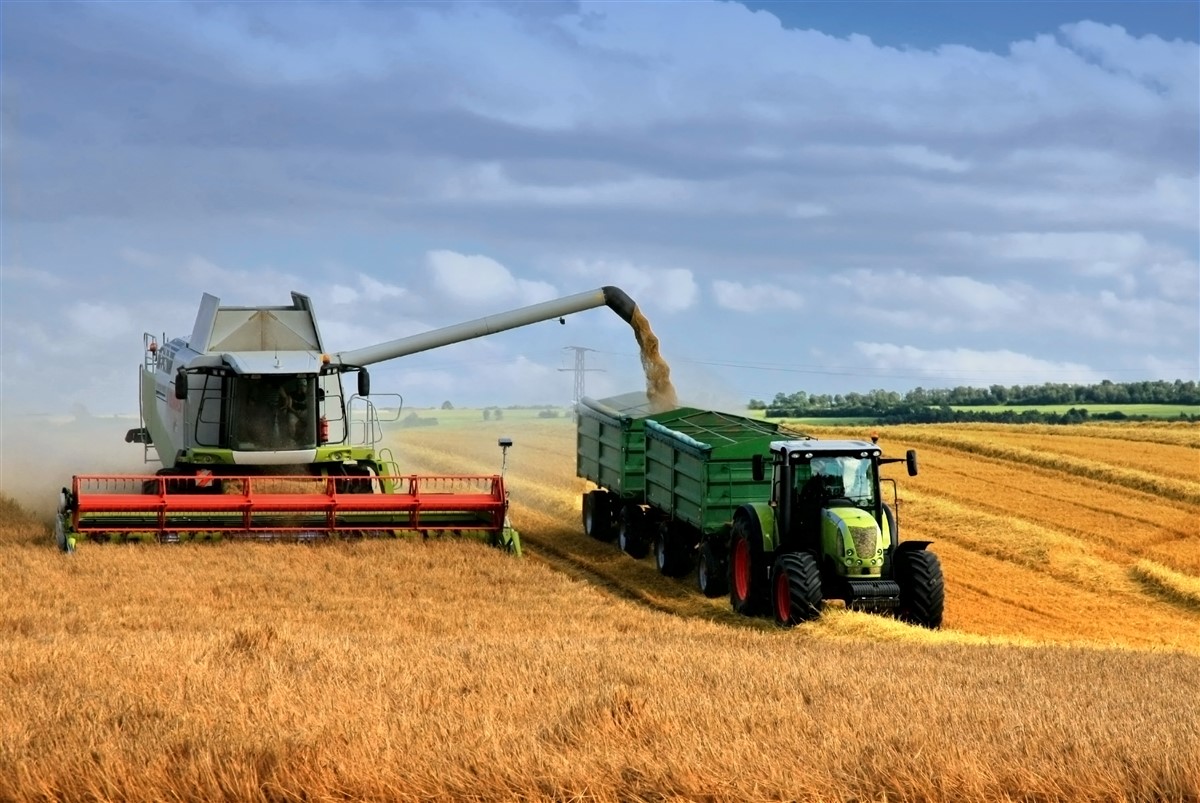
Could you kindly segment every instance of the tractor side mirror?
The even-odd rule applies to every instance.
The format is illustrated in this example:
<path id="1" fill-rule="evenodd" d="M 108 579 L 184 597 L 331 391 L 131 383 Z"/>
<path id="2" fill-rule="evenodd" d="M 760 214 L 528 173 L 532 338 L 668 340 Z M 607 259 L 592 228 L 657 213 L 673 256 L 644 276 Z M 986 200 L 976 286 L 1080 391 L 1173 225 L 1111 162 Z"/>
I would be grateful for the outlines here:
<path id="1" fill-rule="evenodd" d="M 909 449 L 906 454 L 906 460 L 908 475 L 911 476 L 916 476 L 918 473 L 918 463 L 916 450 Z"/>
<path id="2" fill-rule="evenodd" d="M 188 396 L 188 377 L 184 369 L 180 368 L 176 373 L 175 384 L 175 398 L 179 400 L 186 400 Z"/>
<path id="3" fill-rule="evenodd" d="M 370 395 L 370 377 L 368 371 L 364 368 L 358 369 L 357 384 L 357 391 L 359 396 L 366 397 Z"/>
<path id="4" fill-rule="evenodd" d="M 765 475 L 763 454 L 753 454 L 751 464 L 753 481 L 758 482 L 763 481 Z"/>

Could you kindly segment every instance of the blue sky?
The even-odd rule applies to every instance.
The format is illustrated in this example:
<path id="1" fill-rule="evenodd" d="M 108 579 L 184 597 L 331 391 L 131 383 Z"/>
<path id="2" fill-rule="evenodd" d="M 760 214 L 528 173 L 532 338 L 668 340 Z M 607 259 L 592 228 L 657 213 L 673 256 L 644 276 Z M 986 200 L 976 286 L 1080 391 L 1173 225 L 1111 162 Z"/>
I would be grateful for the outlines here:
<path id="1" fill-rule="evenodd" d="M 744 3 L 696 0 L 687 2 L 395 3 L 3 3 L 2 24 L 3 241 L 0 250 L 0 376 L 4 413 L 64 412 L 81 403 L 95 414 L 134 413 L 143 333 L 187 334 L 203 291 L 232 304 L 284 304 L 293 289 L 312 295 L 329 349 L 349 349 L 612 283 L 628 290 L 652 322 L 683 397 L 721 407 L 790 392 L 1200 378 L 1200 64 L 1196 2 Z M 572 391 L 569 345 L 589 347 L 588 395 L 604 396 L 642 386 L 633 337 L 615 315 L 599 310 L 378 366 L 373 387 L 402 393 L 408 406 L 566 403 Z"/>

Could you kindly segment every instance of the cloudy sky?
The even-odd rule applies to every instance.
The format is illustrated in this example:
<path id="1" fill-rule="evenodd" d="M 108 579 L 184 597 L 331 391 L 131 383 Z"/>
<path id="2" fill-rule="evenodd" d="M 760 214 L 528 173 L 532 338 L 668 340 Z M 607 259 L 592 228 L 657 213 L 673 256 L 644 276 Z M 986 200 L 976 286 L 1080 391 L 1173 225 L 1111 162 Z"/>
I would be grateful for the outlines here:
<path id="1" fill-rule="evenodd" d="M 685 2 L 371 3 L 6 3 L 2 4 L 3 214 L 0 382 L 5 413 L 61 412 L 83 403 L 93 414 L 134 413 L 143 333 L 186 335 L 205 290 L 232 304 L 286 304 L 293 289 L 313 296 L 328 349 L 348 349 L 610 284 L 624 288 L 647 313 L 683 396 L 722 405 L 788 392 L 1200 378 L 1200 271 L 1198 267 L 1200 50 L 1195 2 L 750 3 L 691 0 Z M 570 346 L 588 347 L 588 394 L 601 396 L 641 387 L 636 345 L 626 325 L 605 309 L 379 365 L 373 387 L 402 393 L 407 405 L 567 403 L 572 390 Z"/>

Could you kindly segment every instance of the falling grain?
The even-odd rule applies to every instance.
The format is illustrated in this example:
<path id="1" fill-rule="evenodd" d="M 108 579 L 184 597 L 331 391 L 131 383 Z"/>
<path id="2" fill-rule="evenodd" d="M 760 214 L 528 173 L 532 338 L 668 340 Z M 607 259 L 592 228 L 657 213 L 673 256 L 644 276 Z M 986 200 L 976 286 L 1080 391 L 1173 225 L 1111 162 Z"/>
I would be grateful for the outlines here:
<path id="1" fill-rule="evenodd" d="M 659 339 L 654 333 L 647 319 L 639 308 L 635 308 L 631 321 L 640 350 L 640 356 L 646 378 L 647 392 L 653 413 L 668 410 L 678 407 L 678 397 L 670 376 L 670 367 L 660 354 Z"/>

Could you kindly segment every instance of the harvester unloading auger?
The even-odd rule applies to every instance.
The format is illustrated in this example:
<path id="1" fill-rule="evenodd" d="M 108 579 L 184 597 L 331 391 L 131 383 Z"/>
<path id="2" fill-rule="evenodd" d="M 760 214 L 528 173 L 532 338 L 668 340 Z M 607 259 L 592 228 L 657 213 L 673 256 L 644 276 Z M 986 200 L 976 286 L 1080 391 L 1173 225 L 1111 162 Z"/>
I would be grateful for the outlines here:
<path id="1" fill-rule="evenodd" d="M 156 453 L 163 467 L 152 475 L 77 475 L 60 496 L 55 536 L 61 549 L 72 551 L 78 539 L 173 541 L 200 539 L 394 535 L 402 532 L 479 534 L 495 545 L 520 553 L 519 536 L 509 524 L 503 473 L 488 476 L 400 475 L 388 448 L 377 449 L 379 418 L 370 396 L 369 365 L 606 305 L 632 325 L 637 306 L 620 288 L 606 287 L 367 347 L 330 354 L 325 351 L 310 298 L 293 291 L 290 307 L 229 307 L 205 293 L 191 335 L 162 343 L 146 334 L 146 357 L 140 372 L 142 426 L 128 432 L 125 439 Z M 347 397 L 341 382 L 344 373 L 357 374 L 356 394 Z M 352 430 L 361 425 L 364 437 L 352 439 Z M 505 450 L 512 442 L 502 438 L 499 445 Z"/>

